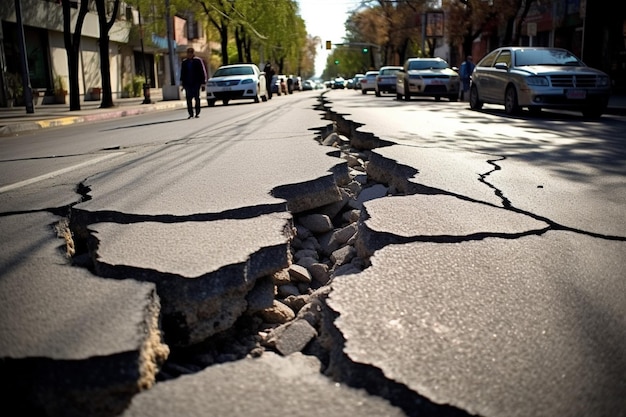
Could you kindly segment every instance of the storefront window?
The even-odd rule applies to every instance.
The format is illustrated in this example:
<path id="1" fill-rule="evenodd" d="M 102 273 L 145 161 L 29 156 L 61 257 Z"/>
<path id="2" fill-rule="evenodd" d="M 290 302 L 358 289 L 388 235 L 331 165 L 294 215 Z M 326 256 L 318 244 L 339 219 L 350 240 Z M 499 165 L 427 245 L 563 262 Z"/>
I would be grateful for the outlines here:
<path id="1" fill-rule="evenodd" d="M 26 26 L 24 29 L 24 33 L 30 82 L 32 88 L 39 89 L 50 89 L 48 55 L 47 57 L 48 45 L 45 29 L 37 29 Z M 4 45 L 7 68 L 7 72 L 21 74 L 22 72 L 19 45 L 17 34 L 17 25 L 14 23 L 3 21 Z"/>

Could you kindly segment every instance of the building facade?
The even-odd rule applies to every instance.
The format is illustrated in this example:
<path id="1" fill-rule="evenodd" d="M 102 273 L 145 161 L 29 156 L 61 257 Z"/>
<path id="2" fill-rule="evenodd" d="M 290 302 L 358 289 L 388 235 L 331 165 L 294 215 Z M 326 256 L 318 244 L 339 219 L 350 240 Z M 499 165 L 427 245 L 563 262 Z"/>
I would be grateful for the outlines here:
<path id="1" fill-rule="evenodd" d="M 178 85 L 179 64 L 185 56 L 186 49 L 190 46 L 196 49 L 196 55 L 202 58 L 206 63 L 210 62 L 210 48 L 201 25 L 180 16 L 172 16 L 172 43 L 175 56 L 173 60 L 174 67 L 170 68 L 169 45 L 165 34 L 147 33 L 144 29 L 145 18 L 135 10 L 123 4 L 109 34 L 109 54 L 112 91 L 114 99 L 136 94 L 137 76 L 145 76 L 151 88 L 160 88 L 172 83 Z M 21 13 L 30 85 L 33 91 L 35 105 L 57 102 L 52 99 L 59 84 L 68 87 L 68 63 L 64 40 L 62 7 L 59 0 L 19 0 L 21 4 Z M 12 106 L 11 83 L 22 82 L 21 50 L 19 43 L 19 27 L 16 16 L 15 1 L 5 0 L 0 8 L 0 65 L 2 72 L 0 79 L 0 107 Z M 79 54 L 79 81 L 81 101 L 98 100 L 101 87 L 98 16 L 91 4 L 90 9 L 85 18 L 81 34 Z M 71 28 L 75 27 L 78 8 L 71 8 Z"/>

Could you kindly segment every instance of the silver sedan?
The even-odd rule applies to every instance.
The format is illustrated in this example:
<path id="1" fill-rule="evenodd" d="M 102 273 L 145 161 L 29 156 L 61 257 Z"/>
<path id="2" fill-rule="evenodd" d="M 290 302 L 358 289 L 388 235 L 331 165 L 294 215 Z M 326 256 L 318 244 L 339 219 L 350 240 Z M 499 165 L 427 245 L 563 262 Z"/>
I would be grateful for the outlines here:
<path id="1" fill-rule="evenodd" d="M 533 47 L 503 47 L 495 50 L 484 57 L 476 66 L 472 74 L 470 93 L 470 107 L 476 110 L 481 109 L 484 103 L 503 104 L 507 114 L 512 115 L 518 113 L 523 106 L 535 114 L 544 108 L 579 110 L 587 117 L 600 117 L 607 107 L 610 91 L 609 76 L 601 71 L 587 66 L 569 51 L 559 48 Z"/>

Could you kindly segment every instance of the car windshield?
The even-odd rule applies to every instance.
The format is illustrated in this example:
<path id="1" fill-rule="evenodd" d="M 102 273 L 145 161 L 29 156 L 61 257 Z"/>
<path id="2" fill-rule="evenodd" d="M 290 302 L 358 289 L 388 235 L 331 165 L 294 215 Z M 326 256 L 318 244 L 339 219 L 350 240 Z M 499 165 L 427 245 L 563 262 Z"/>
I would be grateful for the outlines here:
<path id="1" fill-rule="evenodd" d="M 392 69 L 382 69 L 379 73 L 379 75 L 392 75 L 396 74 L 399 70 L 394 68 Z"/>
<path id="2" fill-rule="evenodd" d="M 246 67 L 226 67 L 220 68 L 214 73 L 214 77 L 226 76 L 239 75 L 254 75 L 254 70 L 250 67 L 244 66 Z"/>
<path id="3" fill-rule="evenodd" d="M 444 61 L 438 60 L 419 60 L 417 61 L 410 61 L 408 66 L 408 70 L 415 70 L 436 69 L 444 69 L 448 68 L 448 64 Z"/>
<path id="4" fill-rule="evenodd" d="M 528 50 L 521 50 L 515 51 L 515 62 L 516 66 L 550 65 L 580 66 L 583 65 L 577 58 L 566 50 L 552 49 L 530 49 Z"/>

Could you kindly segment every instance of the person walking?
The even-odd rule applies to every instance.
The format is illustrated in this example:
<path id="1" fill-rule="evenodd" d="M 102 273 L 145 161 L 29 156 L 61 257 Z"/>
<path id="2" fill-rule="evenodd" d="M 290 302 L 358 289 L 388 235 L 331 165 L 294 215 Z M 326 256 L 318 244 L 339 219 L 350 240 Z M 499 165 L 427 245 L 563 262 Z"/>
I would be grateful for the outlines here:
<path id="1" fill-rule="evenodd" d="M 200 92 L 202 85 L 206 84 L 207 76 L 206 69 L 203 61 L 198 56 L 196 58 L 194 49 L 190 47 L 191 48 L 187 48 L 187 57 L 182 63 L 180 79 L 181 83 L 186 95 L 187 108 L 190 120 L 194 115 L 194 107 L 195 109 L 195 117 L 198 118 L 200 113 Z M 192 103 L 194 99 L 196 103 Z"/>
<path id="2" fill-rule="evenodd" d="M 460 65 L 459 73 L 462 85 L 461 84 L 460 100 L 464 101 L 465 92 L 468 92 L 470 88 L 471 75 L 476 65 L 473 63 L 473 59 L 471 55 L 467 55 L 465 61 Z"/>
<path id="3" fill-rule="evenodd" d="M 265 65 L 264 69 L 266 84 L 267 89 L 268 99 L 272 99 L 272 87 L 273 77 L 275 74 L 275 72 L 272 67 L 269 61 Z"/>

